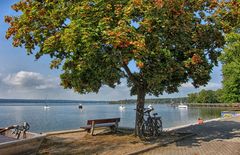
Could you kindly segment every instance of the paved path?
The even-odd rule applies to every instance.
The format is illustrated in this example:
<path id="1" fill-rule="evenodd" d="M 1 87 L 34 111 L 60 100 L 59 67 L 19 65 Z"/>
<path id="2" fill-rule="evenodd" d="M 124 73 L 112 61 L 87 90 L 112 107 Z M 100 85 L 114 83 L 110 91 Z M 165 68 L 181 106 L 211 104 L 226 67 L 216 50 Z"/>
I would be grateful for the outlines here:
<path id="1" fill-rule="evenodd" d="M 231 118 L 214 121 L 206 123 L 202 125 L 196 125 L 183 128 L 176 130 L 182 132 L 192 132 L 197 134 L 196 136 L 189 138 L 185 139 L 181 141 L 154 149 L 142 154 L 147 155 L 240 155 L 240 117 L 234 117 L 236 118 Z"/>

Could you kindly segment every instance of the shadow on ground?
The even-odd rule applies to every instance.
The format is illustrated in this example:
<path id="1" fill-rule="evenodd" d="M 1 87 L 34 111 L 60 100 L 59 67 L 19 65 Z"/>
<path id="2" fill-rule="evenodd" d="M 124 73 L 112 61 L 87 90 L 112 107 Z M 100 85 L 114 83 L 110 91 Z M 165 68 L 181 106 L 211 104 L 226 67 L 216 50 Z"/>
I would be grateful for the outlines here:
<path id="1" fill-rule="evenodd" d="M 202 142 L 209 142 L 214 140 L 217 141 L 223 141 L 238 138 L 240 137 L 240 123 L 239 121 L 227 120 L 225 121 L 216 121 L 208 122 L 202 125 L 196 125 L 183 128 L 177 130 L 177 132 L 191 132 L 196 134 L 196 136 L 192 137 L 176 143 L 177 146 L 187 146 L 191 147 L 193 146 L 197 146 L 201 145 Z"/>
<path id="2" fill-rule="evenodd" d="M 68 154 L 115 154 L 113 155 L 122 154 L 126 154 L 130 152 L 152 148 L 156 148 L 155 146 L 159 147 L 159 149 L 167 147 L 168 149 L 167 145 L 160 147 L 162 143 L 163 144 L 170 142 L 174 142 L 175 139 L 180 139 L 190 133 L 196 134 L 195 136 L 186 138 L 182 140 L 176 142 L 176 147 L 180 146 L 192 148 L 198 148 L 198 146 L 202 146 L 204 142 L 219 141 L 224 141 L 228 140 L 237 139 L 240 143 L 240 116 L 239 118 L 216 121 L 209 122 L 202 125 L 195 125 L 182 128 L 172 132 L 166 132 L 161 135 L 157 140 L 149 142 L 143 142 L 132 134 L 128 134 L 119 132 L 118 134 L 108 133 L 99 134 L 96 136 L 92 136 L 88 134 L 84 133 L 79 133 L 65 134 L 54 136 L 47 137 L 44 141 L 40 149 L 39 154 L 47 155 Z M 206 143 L 204 145 L 205 150 L 208 150 L 208 145 L 210 144 Z M 235 145 L 231 148 L 231 144 L 227 147 L 231 149 L 236 149 Z M 157 155 L 160 152 L 156 151 Z M 215 143 L 210 146 L 211 148 Z"/>
<path id="3" fill-rule="evenodd" d="M 39 155 L 46 155 L 69 154 L 116 154 L 114 155 L 121 154 L 126 154 L 135 151 L 144 149 L 152 146 L 155 144 L 163 144 L 181 137 L 187 134 L 180 134 L 173 132 L 166 132 L 162 134 L 159 138 L 155 140 L 150 142 L 146 142 L 142 141 L 132 133 L 122 133 L 124 132 L 112 133 L 108 132 L 104 133 L 100 133 L 95 136 L 90 135 L 85 132 L 81 133 L 63 134 L 53 136 L 49 136 L 45 139 L 40 148 Z"/>

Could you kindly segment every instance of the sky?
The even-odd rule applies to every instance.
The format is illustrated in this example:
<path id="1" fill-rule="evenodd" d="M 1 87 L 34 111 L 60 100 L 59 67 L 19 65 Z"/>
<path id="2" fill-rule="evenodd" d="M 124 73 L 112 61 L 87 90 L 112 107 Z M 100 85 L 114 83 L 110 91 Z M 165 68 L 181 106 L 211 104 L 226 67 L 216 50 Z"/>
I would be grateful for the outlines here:
<path id="1" fill-rule="evenodd" d="M 4 22 L 4 16 L 8 15 L 12 15 L 17 14 L 11 9 L 11 5 L 18 1 L 16 0 L 0 0 L 0 98 L 14 99 L 12 98 L 21 99 L 58 99 L 81 100 L 102 100 L 107 101 L 111 100 L 132 99 L 136 99 L 136 96 L 130 96 L 129 89 L 126 85 L 126 80 L 122 80 L 122 83 L 114 89 L 104 86 L 100 89 L 98 93 L 91 93 L 82 95 L 74 92 L 68 89 L 63 89 L 60 85 L 60 80 L 59 76 L 62 69 L 57 70 L 55 69 L 51 70 L 49 67 L 50 62 L 50 58 L 46 56 L 42 57 L 37 61 L 35 61 L 34 55 L 27 55 L 25 49 L 19 47 L 17 48 L 12 46 L 11 39 L 7 40 L 5 38 L 5 33 L 8 28 L 8 24 Z M 188 93 L 193 93 L 198 92 L 203 89 L 211 90 L 215 90 L 222 87 L 221 65 L 214 68 L 211 76 L 212 78 L 209 82 L 207 86 L 196 89 L 190 83 L 186 83 L 181 86 L 178 93 L 169 94 L 163 93 L 165 94 L 158 96 L 161 98 L 174 97 L 178 97 L 187 96 Z M 147 96 L 147 98 L 156 98 L 153 96 Z"/>

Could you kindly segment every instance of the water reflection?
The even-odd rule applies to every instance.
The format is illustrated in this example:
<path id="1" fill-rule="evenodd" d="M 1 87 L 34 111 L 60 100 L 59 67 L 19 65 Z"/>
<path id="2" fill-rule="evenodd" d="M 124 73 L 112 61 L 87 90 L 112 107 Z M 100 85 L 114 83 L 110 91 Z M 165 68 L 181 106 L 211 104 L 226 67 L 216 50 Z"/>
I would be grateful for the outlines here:
<path id="1" fill-rule="evenodd" d="M 180 108 L 179 110 L 180 114 L 180 119 L 181 121 L 185 121 L 187 119 L 188 121 L 188 109 L 184 108 Z"/>

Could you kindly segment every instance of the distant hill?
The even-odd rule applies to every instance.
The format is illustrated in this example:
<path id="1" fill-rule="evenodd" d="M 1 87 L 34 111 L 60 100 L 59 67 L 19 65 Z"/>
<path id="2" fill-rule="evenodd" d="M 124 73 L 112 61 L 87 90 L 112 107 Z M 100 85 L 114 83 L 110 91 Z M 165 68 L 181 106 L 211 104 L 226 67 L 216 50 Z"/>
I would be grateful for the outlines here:
<path id="1" fill-rule="evenodd" d="M 94 101 L 88 100 L 90 101 L 84 100 L 59 100 L 49 99 L 45 100 L 41 99 L 0 99 L 0 105 L 42 105 L 46 104 L 53 105 L 69 105 L 84 104 L 103 104 L 101 103 L 108 104 L 135 104 L 136 102 L 136 100 L 132 99 L 123 100 L 113 101 Z M 151 99 L 147 99 L 146 98 L 145 103 L 158 104 L 173 104 L 186 103 L 188 99 L 187 97 L 181 97 L 179 98 L 163 98 Z"/>

